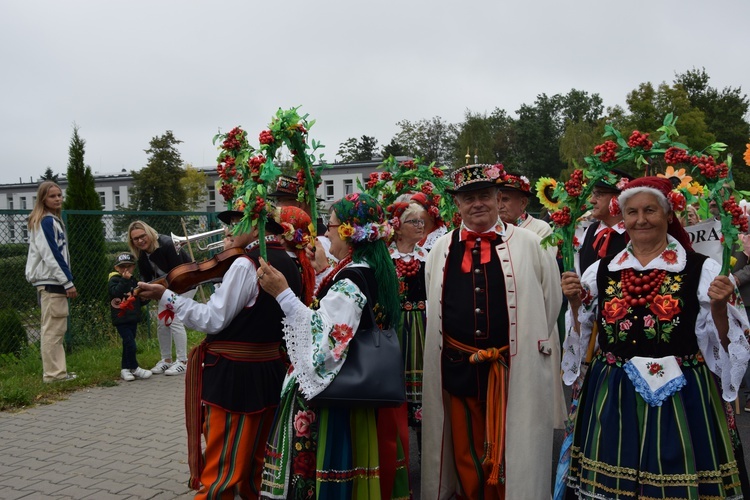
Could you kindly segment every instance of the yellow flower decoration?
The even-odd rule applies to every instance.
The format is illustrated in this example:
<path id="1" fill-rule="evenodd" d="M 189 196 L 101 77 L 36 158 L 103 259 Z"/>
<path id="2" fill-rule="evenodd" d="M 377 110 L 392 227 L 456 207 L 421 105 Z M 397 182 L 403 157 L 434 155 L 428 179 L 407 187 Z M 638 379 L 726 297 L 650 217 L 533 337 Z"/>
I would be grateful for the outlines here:
<path id="1" fill-rule="evenodd" d="M 552 194 L 557 184 L 557 180 L 547 177 L 541 177 L 535 185 L 537 197 L 544 207 L 551 211 L 555 211 L 559 209 L 561 203 L 553 197 Z"/>
<path id="2" fill-rule="evenodd" d="M 605 293 L 608 295 L 613 295 L 615 292 L 615 290 L 613 286 L 610 286 L 605 289 Z"/>
<path id="3" fill-rule="evenodd" d="M 688 192 L 693 195 L 696 196 L 702 195 L 704 190 L 703 186 L 699 183 L 699 182 L 695 181 L 690 183 L 690 184 L 687 188 Z"/>
<path id="4" fill-rule="evenodd" d="M 675 170 L 673 166 L 667 166 L 664 174 L 657 174 L 658 177 L 668 178 L 671 182 L 673 178 L 674 179 L 679 179 L 679 184 L 674 189 L 686 188 L 690 188 L 689 187 L 693 178 L 686 174 L 686 170 L 682 168 Z"/>
<path id="5" fill-rule="evenodd" d="M 746 144 L 746 150 L 743 156 L 745 163 L 748 166 L 750 166 L 750 143 Z"/>
<path id="6" fill-rule="evenodd" d="M 737 261 L 737 258 L 733 256 L 731 256 L 730 259 L 730 267 L 734 267 Z"/>
<path id="7" fill-rule="evenodd" d="M 355 231 L 354 229 L 351 225 L 347 223 L 344 223 L 339 226 L 338 231 L 339 235 L 343 241 L 351 238 Z"/>

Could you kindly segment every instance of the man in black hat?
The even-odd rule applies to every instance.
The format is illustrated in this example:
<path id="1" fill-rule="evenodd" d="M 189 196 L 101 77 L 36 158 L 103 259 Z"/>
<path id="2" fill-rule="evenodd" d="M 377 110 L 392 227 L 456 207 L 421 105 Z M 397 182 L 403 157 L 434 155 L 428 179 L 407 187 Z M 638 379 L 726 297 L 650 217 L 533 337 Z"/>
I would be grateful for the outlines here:
<path id="1" fill-rule="evenodd" d="M 541 247 L 538 235 L 502 222 L 499 217 L 500 194 L 495 183 L 501 171 L 500 165 L 469 165 L 454 172 L 455 189 L 451 190 L 462 219 L 462 226 L 437 239 L 426 263 L 428 310 L 424 358 L 422 496 L 426 498 L 446 498 L 456 495 L 466 498 L 542 498 L 549 495 L 549 487 L 537 479 L 550 476 L 554 420 L 555 391 L 562 391 L 561 384 L 554 388 L 553 371 L 560 370 L 559 358 L 553 358 L 551 344 L 556 338 L 556 319 L 561 305 L 560 276 L 553 254 Z"/>
<path id="2" fill-rule="evenodd" d="M 260 489 L 265 444 L 279 399 L 286 369 L 280 349 L 283 337 L 282 326 L 283 314 L 275 299 L 258 286 L 264 275 L 259 270 L 258 228 L 254 226 L 250 232 L 233 235 L 234 247 L 243 248 L 224 275 L 222 284 L 205 304 L 189 300 L 159 285 L 139 283 L 143 297 L 158 300 L 172 316 L 180 319 L 186 326 L 207 333 L 206 339 L 190 353 L 187 370 L 186 391 L 186 422 L 188 433 L 188 459 L 191 476 L 189 484 L 192 489 L 200 489 L 195 498 L 221 498 L 223 492 L 233 492 L 243 498 L 258 498 Z M 301 274 L 276 235 L 283 233 L 281 226 L 269 216 L 266 225 L 267 260 L 284 275 L 294 293 L 301 296 Z M 218 215 L 220 220 L 229 225 L 237 224 L 245 214 L 239 211 L 226 211 Z M 205 428 L 205 460 L 201 454 L 201 431 Z"/>
<path id="3" fill-rule="evenodd" d="M 533 217 L 526 210 L 529 200 L 532 195 L 530 181 L 524 176 L 507 172 L 499 177 L 497 186 L 500 192 L 500 201 L 499 210 L 500 216 L 503 222 L 527 229 L 533 231 L 542 238 L 550 234 L 552 230 L 549 224 Z"/>
<path id="4" fill-rule="evenodd" d="M 309 249 L 308 256 L 312 265 L 316 272 L 316 282 L 319 284 L 322 280 L 333 268 L 337 260 L 330 252 L 330 241 L 324 235 L 327 230 L 326 222 L 320 214 L 315 222 L 317 235 L 316 239 L 317 243 L 314 250 Z M 311 216 L 311 208 L 309 204 L 298 200 L 298 194 L 301 189 L 299 182 L 293 177 L 283 175 L 278 178 L 275 190 L 267 195 L 275 199 L 275 203 L 278 207 L 293 206 L 301 209 Z M 317 198 L 318 202 L 323 201 Z"/>
<path id="5" fill-rule="evenodd" d="M 628 241 L 622 214 L 618 211 L 618 215 L 611 215 L 610 210 L 610 204 L 633 177 L 619 169 L 613 169 L 608 177 L 602 179 L 595 184 L 589 199 L 591 206 L 591 217 L 597 220 L 587 228 L 581 247 L 578 252 L 580 276 L 587 268 L 596 261 L 606 256 L 615 254 L 624 249 Z"/>

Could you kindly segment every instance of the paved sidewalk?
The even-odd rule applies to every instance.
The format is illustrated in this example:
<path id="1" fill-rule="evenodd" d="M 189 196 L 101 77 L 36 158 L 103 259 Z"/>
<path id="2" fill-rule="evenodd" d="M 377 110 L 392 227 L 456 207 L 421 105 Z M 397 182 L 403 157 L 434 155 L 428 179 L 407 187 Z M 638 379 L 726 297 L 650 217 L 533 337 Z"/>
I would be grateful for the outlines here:
<path id="1" fill-rule="evenodd" d="M 190 499 L 194 494 L 187 487 L 188 472 L 184 415 L 184 376 L 155 375 L 150 380 L 121 383 L 115 387 L 85 389 L 70 395 L 66 400 L 14 413 L 0 413 L 0 500 L 11 499 Z M 750 456 L 750 413 L 741 412 L 737 420 L 745 450 L 746 462 Z M 419 498 L 419 465 L 412 464 L 411 470 L 415 499 Z M 562 437 L 562 432 L 556 432 L 555 452 L 558 452 Z M 417 457 L 416 444 L 412 442 L 411 457 Z"/>
<path id="2" fill-rule="evenodd" d="M 122 382 L 116 387 L 86 389 L 72 394 L 65 400 L 15 413 L 0 413 L 0 499 L 36 498 L 77 499 L 185 499 L 194 497 L 187 486 L 188 474 L 184 412 L 184 376 L 153 375 L 151 379 Z"/>

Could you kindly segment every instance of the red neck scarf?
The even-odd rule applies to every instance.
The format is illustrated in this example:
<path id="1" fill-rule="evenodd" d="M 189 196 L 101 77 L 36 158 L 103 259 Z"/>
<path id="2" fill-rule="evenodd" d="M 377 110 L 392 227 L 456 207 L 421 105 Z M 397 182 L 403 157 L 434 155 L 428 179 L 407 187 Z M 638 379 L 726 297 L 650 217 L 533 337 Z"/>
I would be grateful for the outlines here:
<path id="1" fill-rule="evenodd" d="M 601 231 L 597 234 L 593 243 L 594 249 L 596 249 L 599 258 L 603 258 L 607 255 L 607 251 L 609 243 L 611 239 L 612 234 L 616 232 L 613 228 L 607 227 Z"/>
<path id="2" fill-rule="evenodd" d="M 480 243 L 480 263 L 485 264 L 489 263 L 491 256 L 492 241 L 496 239 L 498 235 L 494 230 L 482 233 L 478 233 L 466 229 L 462 229 L 460 235 L 465 244 L 465 249 L 461 269 L 462 273 L 470 273 L 472 264 L 472 251 L 475 247 L 475 243 L 478 239 Z"/>

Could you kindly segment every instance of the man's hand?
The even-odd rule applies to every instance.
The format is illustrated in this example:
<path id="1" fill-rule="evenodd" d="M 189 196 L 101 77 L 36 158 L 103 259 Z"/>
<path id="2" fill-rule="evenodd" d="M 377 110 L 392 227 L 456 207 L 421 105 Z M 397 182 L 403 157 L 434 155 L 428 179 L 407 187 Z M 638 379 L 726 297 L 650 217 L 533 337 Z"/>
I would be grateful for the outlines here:
<path id="1" fill-rule="evenodd" d="M 139 292 L 139 296 L 143 299 L 150 300 L 160 300 L 166 289 L 165 287 L 159 284 L 150 283 L 144 282 L 139 282 L 138 285 Z"/>

